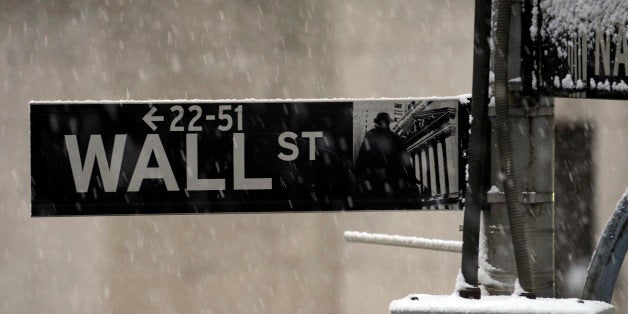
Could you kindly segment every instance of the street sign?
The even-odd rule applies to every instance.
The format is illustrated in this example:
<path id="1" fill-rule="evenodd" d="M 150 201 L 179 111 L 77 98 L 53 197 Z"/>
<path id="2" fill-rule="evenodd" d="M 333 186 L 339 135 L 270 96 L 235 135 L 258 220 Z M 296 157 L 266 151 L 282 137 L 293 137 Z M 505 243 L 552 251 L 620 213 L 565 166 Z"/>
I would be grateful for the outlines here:
<path id="1" fill-rule="evenodd" d="M 32 216 L 250 212 L 426 209 L 459 209 L 464 193 L 465 168 L 468 131 L 468 95 L 462 97 L 376 100 L 170 101 L 30 102 L 31 137 Z"/>
<path id="2" fill-rule="evenodd" d="M 628 99 L 628 31 L 628 6 L 624 0 L 527 0 L 524 7 L 521 32 L 523 43 L 521 54 L 523 62 L 520 74 L 511 74 L 512 83 L 516 83 L 517 77 L 523 77 L 523 89 L 526 94 L 565 97 L 592 98 Z"/>

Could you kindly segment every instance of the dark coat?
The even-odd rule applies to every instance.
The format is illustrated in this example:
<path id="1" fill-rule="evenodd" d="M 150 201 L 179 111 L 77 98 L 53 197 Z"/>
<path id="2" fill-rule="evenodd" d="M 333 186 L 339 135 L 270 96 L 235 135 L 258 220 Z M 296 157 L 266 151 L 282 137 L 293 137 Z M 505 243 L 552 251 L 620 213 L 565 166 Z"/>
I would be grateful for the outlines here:
<path id="1" fill-rule="evenodd" d="M 371 201 L 377 201 L 383 199 L 388 199 L 388 204 L 392 200 L 396 202 L 406 204 L 418 198 L 417 182 L 411 158 L 403 146 L 403 140 L 399 135 L 384 127 L 377 126 L 367 132 L 357 158 L 355 168 L 355 174 L 362 198 Z"/>

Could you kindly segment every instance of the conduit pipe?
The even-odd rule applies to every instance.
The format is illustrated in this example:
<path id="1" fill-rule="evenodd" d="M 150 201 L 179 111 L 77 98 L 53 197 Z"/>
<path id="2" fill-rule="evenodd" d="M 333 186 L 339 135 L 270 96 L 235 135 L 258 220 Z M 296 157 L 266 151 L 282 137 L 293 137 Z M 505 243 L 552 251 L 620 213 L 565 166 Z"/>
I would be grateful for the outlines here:
<path id="1" fill-rule="evenodd" d="M 532 278 L 527 244 L 524 229 L 524 220 L 522 208 L 520 201 L 520 194 L 514 167 L 509 110 L 508 72 L 509 38 L 511 10 L 517 6 L 513 6 L 514 0 L 498 0 L 496 34 L 494 41 L 495 47 L 494 63 L 495 81 L 494 85 L 496 109 L 495 130 L 497 139 L 500 167 L 503 178 L 503 187 L 505 194 L 507 210 L 514 250 L 516 269 L 521 288 L 526 292 L 521 294 L 531 298 L 535 297 Z"/>

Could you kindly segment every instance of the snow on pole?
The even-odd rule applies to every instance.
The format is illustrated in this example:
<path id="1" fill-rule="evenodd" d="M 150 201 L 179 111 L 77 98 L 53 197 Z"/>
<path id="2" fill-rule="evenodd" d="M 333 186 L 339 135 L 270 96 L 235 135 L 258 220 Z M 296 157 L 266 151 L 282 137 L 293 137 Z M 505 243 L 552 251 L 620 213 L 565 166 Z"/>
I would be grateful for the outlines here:
<path id="1" fill-rule="evenodd" d="M 376 244 L 405 247 L 426 249 L 431 250 L 461 253 L 462 249 L 462 242 L 460 241 L 435 239 L 430 239 L 415 237 L 381 234 L 363 232 L 349 231 L 345 231 L 344 235 L 344 239 L 349 242 L 354 242 Z"/>

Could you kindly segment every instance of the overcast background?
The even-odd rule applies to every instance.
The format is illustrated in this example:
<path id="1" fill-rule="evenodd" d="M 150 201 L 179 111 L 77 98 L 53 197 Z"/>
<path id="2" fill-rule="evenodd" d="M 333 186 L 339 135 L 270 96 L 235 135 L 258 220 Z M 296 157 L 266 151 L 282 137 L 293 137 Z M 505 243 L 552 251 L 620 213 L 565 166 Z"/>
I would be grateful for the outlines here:
<path id="1" fill-rule="evenodd" d="M 3 0 L 0 6 L 0 249 L 0 313 L 135 313 L 139 312 L 204 313 L 386 313 L 390 302 L 411 293 L 452 294 L 460 257 L 456 254 L 346 243 L 341 239 L 344 229 L 461 240 L 462 212 L 391 212 L 48 218 L 30 218 L 30 186 L 28 100 L 284 98 L 450 96 L 471 92 L 473 3 L 469 0 L 363 1 L 182 1 L 33 1 Z M 590 146 L 590 181 L 566 184 L 563 199 L 576 199 L 592 212 L 584 243 L 591 248 L 615 203 L 628 183 L 628 142 L 628 103 L 624 101 L 586 101 L 558 100 L 557 123 L 584 126 Z M 613 302 L 625 309 L 627 272 L 623 273 Z M 589 185 L 591 197 L 579 200 L 576 188 Z M 571 139 L 568 130 L 560 137 L 564 142 Z M 567 255 L 556 257 L 571 262 L 574 258 Z"/>

